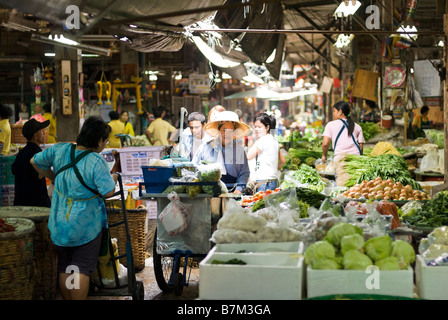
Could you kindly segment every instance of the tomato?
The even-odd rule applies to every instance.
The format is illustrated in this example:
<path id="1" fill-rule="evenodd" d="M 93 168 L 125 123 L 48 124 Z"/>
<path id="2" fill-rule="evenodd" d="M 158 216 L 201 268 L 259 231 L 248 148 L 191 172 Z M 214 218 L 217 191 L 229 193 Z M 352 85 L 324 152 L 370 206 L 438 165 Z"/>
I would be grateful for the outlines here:
<path id="1" fill-rule="evenodd" d="M 273 192 L 273 191 L 269 189 L 267 190 L 266 190 L 265 194 L 272 194 Z"/>
<path id="2" fill-rule="evenodd" d="M 281 189 L 280 188 L 276 188 L 275 191 L 276 192 L 280 191 Z"/>

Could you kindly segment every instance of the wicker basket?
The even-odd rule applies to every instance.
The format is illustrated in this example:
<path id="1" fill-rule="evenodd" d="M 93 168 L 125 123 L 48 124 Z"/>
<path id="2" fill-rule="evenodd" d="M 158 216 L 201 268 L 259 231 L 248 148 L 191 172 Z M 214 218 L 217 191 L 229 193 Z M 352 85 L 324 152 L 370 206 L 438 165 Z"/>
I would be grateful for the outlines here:
<path id="1" fill-rule="evenodd" d="M 35 284 L 33 294 L 33 299 L 38 300 L 53 300 L 58 293 L 57 282 L 57 255 L 54 249 L 48 228 L 48 221 L 50 210 L 50 208 L 40 207 L 16 206 L 9 206 L 7 207 L 0 207 L 0 218 L 25 218 L 33 221 L 35 225 L 35 229 L 33 234 L 34 244 L 34 259 L 35 257 L 37 271 L 40 275 L 40 279 Z"/>
<path id="2" fill-rule="evenodd" d="M 35 273 L 35 269 L 33 263 L 33 232 L 35 228 L 34 222 L 28 219 L 14 218 L 6 218 L 5 222 L 16 227 L 16 231 L 10 232 L 0 233 L 0 300 L 32 300 L 34 283 L 36 278 Z"/>
<path id="3" fill-rule="evenodd" d="M 147 214 L 147 209 L 128 209 L 126 210 L 133 257 L 134 265 L 134 269 L 138 271 L 144 270 L 145 264 L 145 226 Z M 110 234 L 111 238 L 117 238 L 119 256 L 126 253 L 126 230 L 124 224 L 120 225 L 115 227 L 110 227 Z M 108 218 L 108 222 L 109 226 L 123 220 L 123 213 L 121 209 L 115 208 L 107 208 Z M 126 257 L 120 258 L 120 263 L 127 267 Z"/>

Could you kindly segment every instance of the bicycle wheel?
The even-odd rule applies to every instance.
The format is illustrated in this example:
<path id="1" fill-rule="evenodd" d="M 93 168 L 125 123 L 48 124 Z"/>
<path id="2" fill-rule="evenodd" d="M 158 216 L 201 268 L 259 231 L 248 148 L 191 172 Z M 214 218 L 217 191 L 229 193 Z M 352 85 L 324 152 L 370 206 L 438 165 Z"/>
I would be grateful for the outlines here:
<path id="1" fill-rule="evenodd" d="M 175 257 L 170 255 L 162 255 L 157 253 L 157 228 L 155 231 L 153 250 L 153 261 L 155 277 L 157 283 L 159 287 L 164 293 L 168 293 L 172 292 L 174 288 L 173 284 L 168 284 L 173 274 L 177 274 L 179 272 L 180 264 L 179 262 L 177 266 L 175 271 L 174 262 Z"/>

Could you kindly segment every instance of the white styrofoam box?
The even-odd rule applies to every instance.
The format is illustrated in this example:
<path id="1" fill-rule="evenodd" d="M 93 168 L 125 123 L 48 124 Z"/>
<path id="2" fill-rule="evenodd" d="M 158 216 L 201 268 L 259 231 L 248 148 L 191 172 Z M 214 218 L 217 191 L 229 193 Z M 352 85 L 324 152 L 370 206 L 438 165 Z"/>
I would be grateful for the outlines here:
<path id="1" fill-rule="evenodd" d="M 436 300 L 448 300 L 448 266 L 427 266 L 424 259 L 421 255 L 417 255 L 416 260 L 415 269 L 416 283 L 417 291 L 419 298 L 423 299 Z"/>
<path id="2" fill-rule="evenodd" d="M 303 256 L 296 253 L 261 254 L 241 253 L 230 254 L 228 253 L 219 253 L 210 251 L 206 258 L 200 262 L 199 267 L 199 298 L 206 300 L 221 300 L 225 299 L 234 300 L 300 300 L 304 295 L 304 287 Z M 212 260 L 227 261 L 231 259 L 239 259 L 247 263 L 246 265 L 222 264 L 212 264 Z"/>
<path id="3" fill-rule="evenodd" d="M 359 294 L 386 295 L 413 298 L 413 270 L 410 266 L 407 270 L 382 270 L 369 272 L 365 270 L 314 270 L 309 266 L 306 267 L 306 275 L 307 297 L 308 298 L 340 294 Z"/>
<path id="4" fill-rule="evenodd" d="M 120 160 L 121 170 L 123 175 L 133 176 L 137 176 L 142 175 L 142 171 L 141 166 L 148 166 L 150 159 L 160 159 L 164 152 L 166 146 L 145 146 L 143 147 L 129 147 L 118 149 L 120 156 Z"/>
<path id="5" fill-rule="evenodd" d="M 283 253 L 283 252 L 303 254 L 304 250 L 304 246 L 303 242 L 296 241 L 298 242 L 281 242 L 251 243 L 229 244 L 216 244 L 212 250 L 215 252 L 226 253 L 267 253 L 267 252 L 271 253 L 278 252 Z"/>

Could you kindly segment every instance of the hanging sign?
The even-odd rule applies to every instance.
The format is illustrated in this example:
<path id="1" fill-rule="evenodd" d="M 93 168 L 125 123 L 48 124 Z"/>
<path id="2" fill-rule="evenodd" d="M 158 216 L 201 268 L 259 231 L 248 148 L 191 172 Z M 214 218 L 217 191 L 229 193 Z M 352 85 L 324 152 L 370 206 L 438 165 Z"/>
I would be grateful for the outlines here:
<path id="1" fill-rule="evenodd" d="M 206 94 L 209 93 L 210 89 L 210 79 L 208 74 L 192 74 L 190 75 L 189 76 L 189 87 L 190 93 Z"/>

